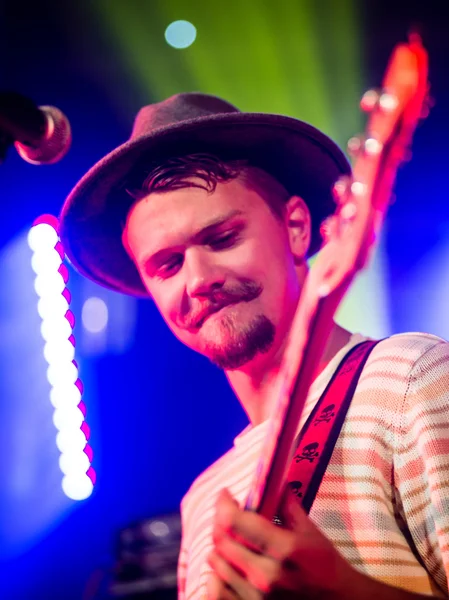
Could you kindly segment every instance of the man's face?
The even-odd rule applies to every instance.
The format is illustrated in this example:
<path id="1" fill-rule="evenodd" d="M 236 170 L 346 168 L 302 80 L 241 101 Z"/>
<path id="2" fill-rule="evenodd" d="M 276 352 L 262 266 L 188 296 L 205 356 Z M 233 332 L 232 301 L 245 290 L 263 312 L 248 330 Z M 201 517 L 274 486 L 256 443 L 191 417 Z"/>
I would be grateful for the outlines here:
<path id="1" fill-rule="evenodd" d="M 275 215 L 262 197 L 238 179 L 218 185 L 212 194 L 201 188 L 191 187 L 160 193 L 153 193 L 135 204 L 129 213 L 124 239 L 144 283 L 169 327 L 178 338 L 189 347 L 205 355 L 223 369 L 237 369 L 249 365 L 263 354 L 276 353 L 285 338 L 299 295 L 299 287 L 285 222 Z"/>

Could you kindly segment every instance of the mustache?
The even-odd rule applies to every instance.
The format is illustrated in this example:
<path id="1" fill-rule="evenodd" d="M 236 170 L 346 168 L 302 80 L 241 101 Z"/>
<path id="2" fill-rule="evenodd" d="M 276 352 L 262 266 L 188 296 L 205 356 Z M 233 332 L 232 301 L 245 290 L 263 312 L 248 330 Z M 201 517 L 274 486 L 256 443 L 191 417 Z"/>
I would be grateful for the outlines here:
<path id="1" fill-rule="evenodd" d="M 207 302 L 192 307 L 192 309 L 181 322 L 182 327 L 188 329 L 199 329 L 207 317 L 225 307 L 240 302 L 248 302 L 253 300 L 259 296 L 263 289 L 262 285 L 253 281 L 245 280 L 240 282 L 228 285 L 212 291 Z"/>

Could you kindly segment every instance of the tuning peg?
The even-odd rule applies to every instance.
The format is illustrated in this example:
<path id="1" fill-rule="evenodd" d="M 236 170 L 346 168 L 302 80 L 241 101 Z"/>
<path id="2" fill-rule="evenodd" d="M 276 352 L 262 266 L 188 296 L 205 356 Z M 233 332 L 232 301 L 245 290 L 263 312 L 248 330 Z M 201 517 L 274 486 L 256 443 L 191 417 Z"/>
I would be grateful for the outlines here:
<path id="1" fill-rule="evenodd" d="M 372 136 L 370 136 L 364 140 L 364 150 L 366 154 L 373 156 L 378 155 L 382 151 L 383 145 L 379 140 Z"/>
<path id="2" fill-rule="evenodd" d="M 378 155 L 382 151 L 383 145 L 379 140 L 372 136 L 366 138 L 360 135 L 360 136 L 351 137 L 347 144 L 348 153 L 354 158 L 358 156 L 363 153 L 371 156 Z"/>
<path id="3" fill-rule="evenodd" d="M 365 195 L 367 191 L 367 184 L 361 181 L 353 181 L 351 185 L 351 193 L 355 196 L 363 196 Z"/>
<path id="4" fill-rule="evenodd" d="M 397 97 L 385 90 L 369 89 L 363 96 L 360 103 L 361 109 L 367 113 L 379 108 L 386 112 L 390 112 L 396 109 L 398 102 Z"/>
<path id="5" fill-rule="evenodd" d="M 370 112 L 376 108 L 378 104 L 380 94 L 378 90 L 374 89 L 370 89 L 364 93 L 361 99 L 360 104 L 360 108 L 365 112 Z"/>
<path id="6" fill-rule="evenodd" d="M 342 176 L 337 180 L 333 186 L 332 191 L 333 197 L 335 202 L 337 206 L 341 206 L 347 199 L 349 195 L 350 191 L 350 187 L 353 180 L 350 176 Z"/>
<path id="7" fill-rule="evenodd" d="M 348 222 L 353 220 L 357 212 L 356 204 L 351 199 L 350 194 L 356 196 L 362 193 L 360 186 L 363 186 L 363 194 L 366 186 L 360 182 L 354 181 L 348 176 L 344 176 L 335 182 L 332 190 L 335 202 L 339 208 L 339 216 L 343 221 Z"/>
<path id="8" fill-rule="evenodd" d="M 354 136 L 349 139 L 347 143 L 347 148 L 348 152 L 351 156 L 355 158 L 356 157 L 362 152 L 364 143 L 364 139 L 362 135 L 357 135 L 359 136 Z"/>
<path id="9" fill-rule="evenodd" d="M 383 91 L 379 98 L 378 104 L 381 109 L 385 112 L 390 112 L 394 111 L 397 107 L 399 102 L 397 97 L 387 91 Z"/>

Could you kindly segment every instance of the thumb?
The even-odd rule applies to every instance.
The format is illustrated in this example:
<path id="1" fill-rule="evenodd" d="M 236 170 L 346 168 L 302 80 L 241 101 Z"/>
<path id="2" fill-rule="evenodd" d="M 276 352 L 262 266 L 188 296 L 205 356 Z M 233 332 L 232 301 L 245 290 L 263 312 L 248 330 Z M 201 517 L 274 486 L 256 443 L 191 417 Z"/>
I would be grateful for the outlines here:
<path id="1" fill-rule="evenodd" d="M 230 530 L 235 519 L 236 512 L 238 511 L 238 504 L 227 489 L 222 489 L 218 495 L 216 500 L 215 509 L 214 536 L 215 537 L 219 536 L 222 532 Z"/>
<path id="2" fill-rule="evenodd" d="M 229 502 L 235 505 L 236 506 L 238 506 L 238 503 L 227 488 L 222 488 L 219 493 L 217 497 L 217 501 L 220 502 Z"/>
<path id="3" fill-rule="evenodd" d="M 308 546 L 313 545 L 318 545 L 323 548 L 332 546 L 330 541 L 313 522 L 299 503 L 296 497 L 292 494 L 287 494 L 284 504 L 284 517 L 287 527 L 291 530 L 299 534 L 299 539 L 304 540 Z"/>
<path id="4" fill-rule="evenodd" d="M 289 529 L 300 532 L 303 534 L 309 531 L 316 529 L 294 494 L 286 492 L 283 505 L 283 514 L 285 523 Z"/>

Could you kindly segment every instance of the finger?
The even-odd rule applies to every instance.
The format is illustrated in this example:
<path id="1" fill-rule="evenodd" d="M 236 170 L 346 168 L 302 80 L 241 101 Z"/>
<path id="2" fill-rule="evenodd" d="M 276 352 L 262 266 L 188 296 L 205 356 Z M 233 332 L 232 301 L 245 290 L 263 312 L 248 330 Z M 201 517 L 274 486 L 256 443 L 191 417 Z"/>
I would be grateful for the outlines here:
<path id="1" fill-rule="evenodd" d="M 264 593 L 269 592 L 272 588 L 275 581 L 278 585 L 283 577 L 282 573 L 283 569 L 281 563 L 273 558 L 265 555 L 255 553 L 228 535 L 223 535 L 216 544 L 216 553 L 223 558 L 239 573 L 257 589 Z"/>
<path id="2" fill-rule="evenodd" d="M 215 573 L 212 573 L 208 580 L 207 585 L 207 596 L 208 600 L 236 600 L 237 598 L 236 594 L 232 590 L 232 589 L 221 580 L 218 577 Z"/>
<path id="3" fill-rule="evenodd" d="M 313 522 L 300 504 L 295 496 L 291 493 L 286 495 L 283 507 L 283 515 L 285 518 L 285 523 L 288 528 L 303 535 L 311 533 L 316 533 L 323 535 L 316 525 Z"/>
<path id="4" fill-rule="evenodd" d="M 261 597 L 257 590 L 222 557 L 217 552 L 212 552 L 208 558 L 208 562 L 218 577 L 226 586 L 219 586 L 218 590 L 220 594 L 223 594 L 227 585 L 233 593 L 239 598 L 246 600 L 260 600 Z M 213 581 L 211 585 L 216 585 Z M 221 598 L 225 596 L 217 596 Z"/>
<path id="5" fill-rule="evenodd" d="M 305 541 L 307 544 L 306 535 L 316 531 L 319 531 L 310 519 L 294 495 L 290 493 L 287 493 L 284 498 L 284 504 L 283 502 L 282 512 L 286 526 L 293 531 L 299 534 Z"/>
<path id="6" fill-rule="evenodd" d="M 253 551 L 272 556 L 276 559 L 279 555 L 278 548 L 283 545 L 283 541 L 287 533 L 263 517 L 253 512 L 241 510 L 236 506 L 224 495 L 217 500 L 216 523 L 214 533 L 214 538 L 217 542 L 225 532 L 235 538 Z"/>
<path id="7" fill-rule="evenodd" d="M 301 556 L 304 557 L 313 550 L 323 554 L 329 553 L 334 554 L 335 551 L 331 542 L 312 521 L 294 497 L 287 495 L 283 509 L 283 513 L 287 527 L 291 530 L 296 540 L 296 547 L 291 556 L 293 563 L 299 565 L 302 561 Z"/>
<path id="8" fill-rule="evenodd" d="M 223 527 L 227 526 L 229 522 L 231 522 L 234 514 L 239 510 L 239 506 L 235 500 L 227 489 L 222 489 L 218 495 L 215 505 L 217 513 L 218 518 L 216 518 L 217 523 Z"/>
<path id="9" fill-rule="evenodd" d="M 234 514 L 239 510 L 238 505 L 228 490 L 225 488 L 219 492 L 215 505 L 216 511 L 213 530 L 213 539 L 216 543 L 225 533 L 231 529 L 234 518 Z"/>

